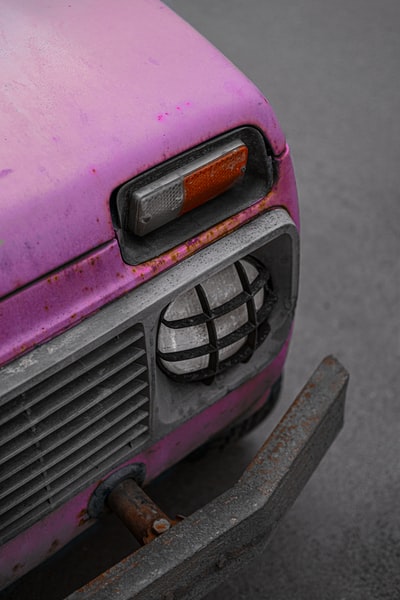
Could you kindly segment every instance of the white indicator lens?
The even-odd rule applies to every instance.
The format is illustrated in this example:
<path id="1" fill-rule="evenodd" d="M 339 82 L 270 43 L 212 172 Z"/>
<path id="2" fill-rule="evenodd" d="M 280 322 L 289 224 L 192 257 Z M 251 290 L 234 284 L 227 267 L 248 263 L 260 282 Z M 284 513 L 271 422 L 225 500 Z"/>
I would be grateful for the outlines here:
<path id="1" fill-rule="evenodd" d="M 183 186 L 178 177 L 169 177 L 158 180 L 157 185 L 149 185 L 134 192 L 131 198 L 131 210 L 134 214 L 134 230 L 137 235 L 143 236 L 166 223 L 174 219 L 179 215 L 183 202 Z"/>

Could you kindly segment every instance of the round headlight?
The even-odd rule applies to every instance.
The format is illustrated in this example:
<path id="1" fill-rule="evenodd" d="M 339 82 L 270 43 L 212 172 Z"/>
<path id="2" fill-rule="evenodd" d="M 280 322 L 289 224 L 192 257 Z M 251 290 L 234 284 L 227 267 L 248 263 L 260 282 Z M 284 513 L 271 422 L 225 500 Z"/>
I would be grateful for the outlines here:
<path id="1" fill-rule="evenodd" d="M 162 316 L 159 328 L 157 353 L 159 366 L 173 379 L 186 381 L 209 380 L 218 373 L 231 366 L 249 359 L 255 350 L 264 340 L 269 333 L 268 317 L 276 300 L 272 290 L 269 274 L 261 264 L 249 256 L 234 263 L 178 297 L 166 308 Z"/>

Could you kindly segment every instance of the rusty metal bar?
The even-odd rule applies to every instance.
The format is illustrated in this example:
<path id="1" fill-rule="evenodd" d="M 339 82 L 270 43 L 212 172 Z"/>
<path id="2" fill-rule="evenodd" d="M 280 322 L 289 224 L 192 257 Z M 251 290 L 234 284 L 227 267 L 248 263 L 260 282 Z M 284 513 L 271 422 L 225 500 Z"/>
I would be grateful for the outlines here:
<path id="1" fill-rule="evenodd" d="M 320 365 L 263 446 L 236 485 L 152 542 L 137 551 L 70 596 L 67 600 L 107 600 L 111 598 L 143 600 L 194 600 L 202 597 L 225 579 L 256 558 L 263 549 L 275 528 L 301 491 L 338 433 L 343 423 L 345 394 L 349 375 L 336 359 L 328 356 Z"/>
<path id="2" fill-rule="evenodd" d="M 123 522 L 128 529 L 142 545 L 149 543 L 161 534 L 170 529 L 176 522 L 169 518 L 151 499 L 139 486 L 133 479 L 126 479 L 118 484 L 110 494 L 107 499 L 107 504 Z"/>

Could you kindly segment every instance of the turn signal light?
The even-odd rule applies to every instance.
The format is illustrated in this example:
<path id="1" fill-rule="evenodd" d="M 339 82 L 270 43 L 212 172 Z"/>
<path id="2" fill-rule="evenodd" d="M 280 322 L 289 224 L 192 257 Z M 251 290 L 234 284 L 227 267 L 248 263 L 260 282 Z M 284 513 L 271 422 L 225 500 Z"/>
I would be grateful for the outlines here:
<path id="1" fill-rule="evenodd" d="M 206 203 L 226 191 L 242 178 L 246 170 L 248 155 L 248 147 L 240 140 L 236 140 L 220 147 L 158 179 L 129 193 L 129 222 L 130 228 L 136 235 L 143 236 L 168 223 L 182 215 Z"/>

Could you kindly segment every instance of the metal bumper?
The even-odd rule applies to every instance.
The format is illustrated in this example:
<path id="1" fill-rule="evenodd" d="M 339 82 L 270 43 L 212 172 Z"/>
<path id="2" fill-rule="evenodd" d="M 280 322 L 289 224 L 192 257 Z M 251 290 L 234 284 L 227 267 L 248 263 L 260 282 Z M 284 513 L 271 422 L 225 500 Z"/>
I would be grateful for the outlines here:
<path id="1" fill-rule="evenodd" d="M 70 596 L 67 600 L 107 600 L 111 598 L 150 600 L 194 599 L 202 597 L 226 578 L 255 558 L 263 549 L 276 526 L 297 497 L 338 433 L 343 423 L 345 395 L 349 376 L 347 372 L 334 357 L 326 357 L 319 366 L 235 486 L 122 561 Z"/>

